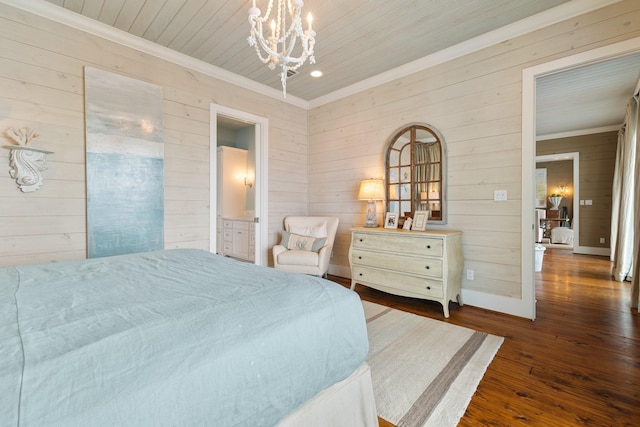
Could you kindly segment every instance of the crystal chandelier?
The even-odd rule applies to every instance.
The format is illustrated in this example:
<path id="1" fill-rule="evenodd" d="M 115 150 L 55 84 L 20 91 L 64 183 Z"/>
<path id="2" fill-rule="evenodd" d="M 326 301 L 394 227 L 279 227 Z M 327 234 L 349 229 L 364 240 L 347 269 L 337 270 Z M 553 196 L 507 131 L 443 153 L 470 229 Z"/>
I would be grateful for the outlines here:
<path id="1" fill-rule="evenodd" d="M 312 28 L 312 17 L 310 12 L 308 15 L 308 28 L 305 32 L 302 27 L 301 12 L 304 4 L 302 0 L 278 0 L 276 18 L 271 20 L 270 26 L 271 30 L 270 36 L 265 38 L 263 34 L 263 24 L 269 20 L 273 7 L 273 0 L 269 0 L 266 14 L 262 17 L 260 9 L 256 7 L 256 0 L 253 0 L 253 6 L 249 11 L 249 21 L 251 25 L 250 35 L 248 39 L 249 45 L 254 47 L 260 60 L 272 70 L 277 66 L 282 67 L 281 78 L 284 98 L 286 98 L 286 82 L 289 72 L 295 72 L 303 65 L 308 57 L 311 64 L 315 64 L 314 51 L 315 37 L 316 33 Z M 301 51 L 298 56 L 293 56 L 298 37 L 300 39 Z M 262 50 L 266 53 L 264 57 Z"/>

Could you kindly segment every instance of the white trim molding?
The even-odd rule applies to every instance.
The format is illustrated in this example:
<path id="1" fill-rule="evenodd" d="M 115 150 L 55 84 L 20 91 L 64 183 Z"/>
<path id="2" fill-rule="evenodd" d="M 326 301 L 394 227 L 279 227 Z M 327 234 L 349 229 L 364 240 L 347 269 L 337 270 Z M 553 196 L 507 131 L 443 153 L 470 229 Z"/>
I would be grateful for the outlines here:
<path id="1" fill-rule="evenodd" d="M 523 69 L 522 88 L 522 193 L 521 206 L 522 215 L 521 230 L 522 235 L 521 256 L 521 273 L 523 306 L 527 307 L 528 318 L 535 319 L 535 306 L 534 237 L 535 182 L 534 177 L 536 153 L 536 136 L 535 131 L 536 113 L 536 79 L 542 76 L 557 73 L 568 69 L 640 52 L 640 37 L 639 37 L 565 57 L 560 59 Z"/>
<path id="2" fill-rule="evenodd" d="M 315 108 L 394 80 L 429 68 L 519 36 L 621 1 L 622 0 L 573 0 L 553 8 L 421 58 L 346 87 L 308 101 L 292 95 L 283 98 L 281 91 L 188 56 L 73 12 L 46 1 L 0 0 L 0 2 L 106 39 L 155 56 L 227 82 L 305 109 Z"/>
<path id="3" fill-rule="evenodd" d="M 256 198 L 255 202 L 257 218 L 255 240 L 255 264 L 264 266 L 268 264 L 268 177 L 268 144 L 269 120 L 266 118 L 217 104 L 211 102 L 210 109 L 210 252 L 216 252 L 217 229 L 217 116 L 223 116 L 255 125 L 256 174 L 254 184 Z"/>

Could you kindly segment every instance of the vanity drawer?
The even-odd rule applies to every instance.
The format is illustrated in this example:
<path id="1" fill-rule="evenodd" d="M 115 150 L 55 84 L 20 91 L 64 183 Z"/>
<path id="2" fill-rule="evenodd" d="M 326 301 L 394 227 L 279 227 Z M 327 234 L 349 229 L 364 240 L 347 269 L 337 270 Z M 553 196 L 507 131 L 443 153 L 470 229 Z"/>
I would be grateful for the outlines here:
<path id="1" fill-rule="evenodd" d="M 369 266 L 374 267 L 412 274 L 436 278 L 442 278 L 442 260 L 434 258 L 405 256 L 397 254 L 393 254 L 357 249 L 352 249 L 352 263 L 355 265 Z"/>
<path id="2" fill-rule="evenodd" d="M 359 283 L 367 285 L 387 287 L 392 287 L 397 290 L 428 297 L 440 298 L 444 297 L 442 282 L 440 281 L 383 270 L 356 265 L 352 267 L 352 279 Z"/>
<path id="3" fill-rule="evenodd" d="M 233 221 L 233 226 L 234 230 L 238 230 L 247 231 L 249 230 L 249 222 L 245 221 Z"/>
<path id="4" fill-rule="evenodd" d="M 359 233 L 355 232 L 353 235 L 353 248 L 365 249 L 382 250 L 386 252 L 398 252 L 406 254 L 423 255 L 438 257 L 443 257 L 443 240 L 436 238 L 413 237 L 408 233 L 395 235 L 371 233 Z"/>

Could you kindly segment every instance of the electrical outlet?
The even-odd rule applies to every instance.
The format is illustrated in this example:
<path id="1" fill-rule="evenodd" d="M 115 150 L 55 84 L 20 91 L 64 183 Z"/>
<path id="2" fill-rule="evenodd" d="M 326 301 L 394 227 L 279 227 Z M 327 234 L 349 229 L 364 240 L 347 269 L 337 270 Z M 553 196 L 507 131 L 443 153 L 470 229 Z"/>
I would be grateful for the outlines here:
<path id="1" fill-rule="evenodd" d="M 603 237 L 600 238 L 600 243 L 603 244 L 605 243 L 605 238 Z"/>
<path id="2" fill-rule="evenodd" d="M 467 280 L 471 281 L 474 280 L 474 270 L 468 269 L 467 270 Z"/>

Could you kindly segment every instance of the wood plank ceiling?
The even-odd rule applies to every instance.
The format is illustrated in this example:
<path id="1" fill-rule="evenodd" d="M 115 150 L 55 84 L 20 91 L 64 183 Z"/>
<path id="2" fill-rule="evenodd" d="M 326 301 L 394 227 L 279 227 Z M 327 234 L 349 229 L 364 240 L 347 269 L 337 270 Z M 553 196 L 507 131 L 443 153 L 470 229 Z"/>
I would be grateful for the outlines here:
<path id="1" fill-rule="evenodd" d="M 564 0 L 307 0 L 303 13 L 312 12 L 316 32 L 316 65 L 305 64 L 299 74 L 288 80 L 287 90 L 289 94 L 308 101 L 318 98 L 468 40 L 569 2 Z M 254 51 L 246 42 L 249 33 L 248 12 L 252 0 L 45 0 L 50 3 L 263 84 L 277 89 L 281 88 L 277 70 L 270 70 L 258 60 Z M 595 122 L 577 121 L 578 116 L 588 117 L 576 108 L 581 105 L 594 109 L 616 110 L 616 118 L 597 119 L 598 125 L 621 123 L 626 103 L 620 106 L 622 97 L 629 98 L 638 78 L 638 57 L 628 61 L 619 61 L 599 71 L 598 89 L 591 90 L 590 84 L 595 81 L 596 74 L 581 73 L 581 86 L 575 86 L 575 77 L 569 72 L 547 77 L 542 83 L 550 89 L 538 94 L 538 102 L 550 106 L 547 115 L 538 117 L 538 134 L 565 132 L 585 126 L 592 128 Z M 606 104 L 597 104 L 605 98 L 601 93 L 617 93 L 617 99 Z M 319 80 L 308 76 L 312 69 L 321 70 L 324 74 Z M 257 0 L 257 6 L 265 12 L 267 0 Z M 578 106 L 560 102 L 579 98 Z M 620 73 L 611 67 L 621 67 Z M 594 94 L 587 102 L 584 97 Z M 569 116 L 575 120 L 561 120 Z"/>
<path id="2" fill-rule="evenodd" d="M 312 12 L 316 32 L 316 67 L 305 64 L 300 73 L 288 82 L 288 93 L 306 100 L 313 99 L 480 35 L 565 3 L 569 0 L 359 0 L 307 0 L 303 9 L 304 13 Z M 248 12 L 252 0 L 46 0 L 51 3 L 232 72 L 280 90 L 280 82 L 277 70 L 271 71 L 257 59 L 255 52 L 247 43 L 249 33 Z M 319 79 L 313 79 L 308 74 L 314 68 L 320 69 L 325 75 Z M 267 0 L 258 0 L 256 5 L 265 13 Z"/>

